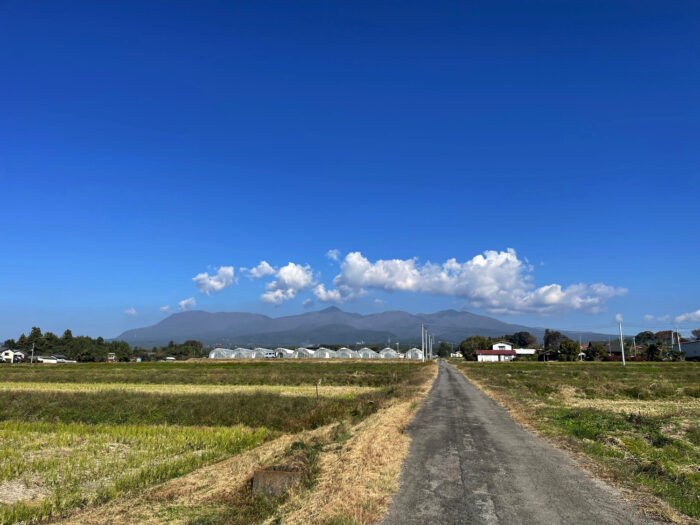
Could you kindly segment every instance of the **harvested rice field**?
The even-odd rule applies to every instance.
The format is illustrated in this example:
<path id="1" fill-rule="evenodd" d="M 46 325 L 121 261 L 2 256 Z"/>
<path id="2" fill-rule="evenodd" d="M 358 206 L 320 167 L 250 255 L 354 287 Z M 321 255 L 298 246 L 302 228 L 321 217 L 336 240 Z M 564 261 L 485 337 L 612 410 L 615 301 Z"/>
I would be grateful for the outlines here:
<path id="1" fill-rule="evenodd" d="M 323 486 L 332 457 L 342 456 L 345 445 L 359 439 L 362 427 L 382 428 L 381 434 L 397 436 L 374 473 L 371 461 L 361 467 L 358 484 L 381 478 L 381 489 L 374 494 L 375 503 L 345 501 L 339 508 L 367 523 L 381 511 L 381 502 L 390 496 L 407 443 L 402 442 L 401 427 L 415 410 L 437 368 L 431 364 L 388 362 L 276 362 L 81 364 L 61 366 L 11 365 L 0 367 L 0 523 L 32 522 L 119 523 L 257 523 L 273 518 L 281 521 L 308 506 L 300 502 L 319 496 L 312 487 Z M 294 459 L 304 472 L 304 483 L 297 491 L 274 498 L 252 496 L 247 487 L 253 468 Z M 164 506 L 156 495 L 183 483 L 196 483 L 199 492 L 210 494 L 206 501 L 180 494 Z M 328 495 L 316 503 L 320 523 L 328 517 Z M 223 465 L 237 473 L 208 476 Z M 354 468 L 344 461 L 345 476 Z M 356 454 L 383 455 L 355 449 Z M 395 456 L 389 468 L 382 463 Z"/>

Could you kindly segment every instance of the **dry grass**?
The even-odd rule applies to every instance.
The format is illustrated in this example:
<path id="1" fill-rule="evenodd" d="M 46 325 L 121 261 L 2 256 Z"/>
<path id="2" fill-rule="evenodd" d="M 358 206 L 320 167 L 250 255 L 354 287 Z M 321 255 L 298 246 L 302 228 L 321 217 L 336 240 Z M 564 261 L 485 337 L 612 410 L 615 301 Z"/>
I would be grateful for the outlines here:
<path id="1" fill-rule="evenodd" d="M 422 388 L 410 399 L 405 399 L 369 417 L 351 429 L 351 437 L 342 445 L 321 455 L 318 482 L 312 491 L 302 491 L 293 495 L 280 511 L 284 516 L 281 523 L 296 524 L 325 524 L 334 520 L 366 524 L 376 523 L 385 515 L 392 496 L 397 490 L 401 465 L 408 452 L 410 440 L 403 430 L 418 409 L 418 401 L 424 398 L 437 374 L 437 367 L 429 367 L 426 371 Z"/>
<path id="2" fill-rule="evenodd" d="M 99 507 L 89 508 L 79 511 L 64 519 L 51 522 L 67 525 L 92 525 L 138 523 L 144 524 L 171 523 L 183 523 L 189 519 L 163 519 L 164 511 L 169 507 L 183 506 L 194 507 L 226 500 L 249 480 L 255 468 L 278 461 L 293 442 L 302 439 L 325 438 L 331 433 L 332 425 L 313 430 L 296 434 L 289 434 L 221 462 L 202 468 L 184 476 L 146 490 L 136 498 L 120 499 Z"/>
<path id="3" fill-rule="evenodd" d="M 39 382 L 8 382 L 0 384 L 0 392 L 91 392 L 120 391 L 132 393 L 176 394 L 238 394 L 268 393 L 286 396 L 316 396 L 317 386 L 313 385 L 216 385 L 190 384 L 159 384 L 137 383 L 73 383 Z M 319 397 L 348 397 L 377 390 L 377 387 L 359 386 L 353 385 L 343 386 L 325 385 L 321 384 L 318 388 Z"/>

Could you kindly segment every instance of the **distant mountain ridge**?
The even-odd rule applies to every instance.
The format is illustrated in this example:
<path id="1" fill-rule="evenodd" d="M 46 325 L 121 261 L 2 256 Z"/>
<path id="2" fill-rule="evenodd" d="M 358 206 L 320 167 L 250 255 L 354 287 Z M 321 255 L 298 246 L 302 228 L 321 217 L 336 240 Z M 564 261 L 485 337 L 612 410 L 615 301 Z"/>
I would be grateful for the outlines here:
<path id="1" fill-rule="evenodd" d="M 156 324 L 146 327 L 126 331 L 114 339 L 125 341 L 132 345 L 148 347 L 166 345 L 170 340 L 180 343 L 192 338 L 208 345 L 220 344 L 226 346 L 242 345 L 277 346 L 283 345 L 290 346 L 321 344 L 353 344 L 360 341 L 370 344 L 384 344 L 389 341 L 413 344 L 420 344 L 420 324 L 426 324 L 438 340 L 458 342 L 472 335 L 481 335 L 494 337 L 526 330 L 542 341 L 544 328 L 505 323 L 494 318 L 456 310 L 445 310 L 430 314 L 412 314 L 404 311 L 394 310 L 365 315 L 345 312 L 334 306 L 325 309 L 296 315 L 273 318 L 260 314 L 241 312 L 220 312 L 190 311 L 173 314 Z M 596 333 L 561 330 L 564 335 L 577 340 L 580 334 L 584 341 L 599 339 L 608 335 Z"/>

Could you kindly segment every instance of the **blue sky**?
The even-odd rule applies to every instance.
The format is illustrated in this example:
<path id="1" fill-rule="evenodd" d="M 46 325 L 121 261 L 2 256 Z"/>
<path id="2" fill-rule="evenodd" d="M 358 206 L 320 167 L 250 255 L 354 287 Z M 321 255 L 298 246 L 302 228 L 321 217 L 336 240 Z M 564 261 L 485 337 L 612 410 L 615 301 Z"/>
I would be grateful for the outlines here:
<path id="1" fill-rule="evenodd" d="M 513 322 L 559 328 L 613 330 L 615 314 L 622 313 L 629 332 L 680 325 L 683 331 L 700 326 L 700 38 L 700 5 L 696 2 L 246 2 L 8 2 L 0 3 L 1 108 L 0 113 L 0 338 L 14 337 L 32 327 L 109 337 L 162 319 L 190 297 L 205 311 L 254 311 L 276 316 L 337 304 L 350 311 L 467 309 Z M 249 272 L 263 260 L 273 268 L 257 279 Z"/>

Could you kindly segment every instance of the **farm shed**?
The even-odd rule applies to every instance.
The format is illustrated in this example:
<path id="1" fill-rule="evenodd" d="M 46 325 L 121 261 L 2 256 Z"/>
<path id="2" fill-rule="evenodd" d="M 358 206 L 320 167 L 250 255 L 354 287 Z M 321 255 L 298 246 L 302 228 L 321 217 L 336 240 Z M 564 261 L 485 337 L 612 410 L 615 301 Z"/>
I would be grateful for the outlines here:
<path id="1" fill-rule="evenodd" d="M 298 358 L 314 358 L 316 353 L 312 350 L 305 348 L 299 347 L 301 348 L 297 348 L 296 352 Z"/>
<path id="2" fill-rule="evenodd" d="M 379 357 L 385 359 L 395 359 L 399 358 L 399 357 L 398 353 L 394 350 L 388 347 L 386 347 L 379 352 Z"/>
<path id="3" fill-rule="evenodd" d="M 422 350 L 415 347 L 413 347 L 408 350 L 405 355 L 406 360 L 407 359 L 423 359 L 423 354 Z"/>
<path id="4" fill-rule="evenodd" d="M 341 358 L 359 358 L 359 354 L 356 352 L 348 348 L 344 347 L 337 351 L 337 353 L 336 357 Z"/>
<path id="5" fill-rule="evenodd" d="M 337 353 L 334 351 L 324 347 L 321 347 L 314 352 L 314 356 L 312 357 L 319 358 L 327 359 L 329 358 L 333 358 L 337 357 Z"/>
<path id="6" fill-rule="evenodd" d="M 379 358 L 379 354 L 373 350 L 369 348 L 362 348 L 357 352 L 360 358 L 365 359 L 375 359 Z"/>
<path id="7" fill-rule="evenodd" d="M 276 358 L 297 358 L 297 351 L 296 351 L 282 347 L 280 347 L 275 350 L 275 354 Z"/>

